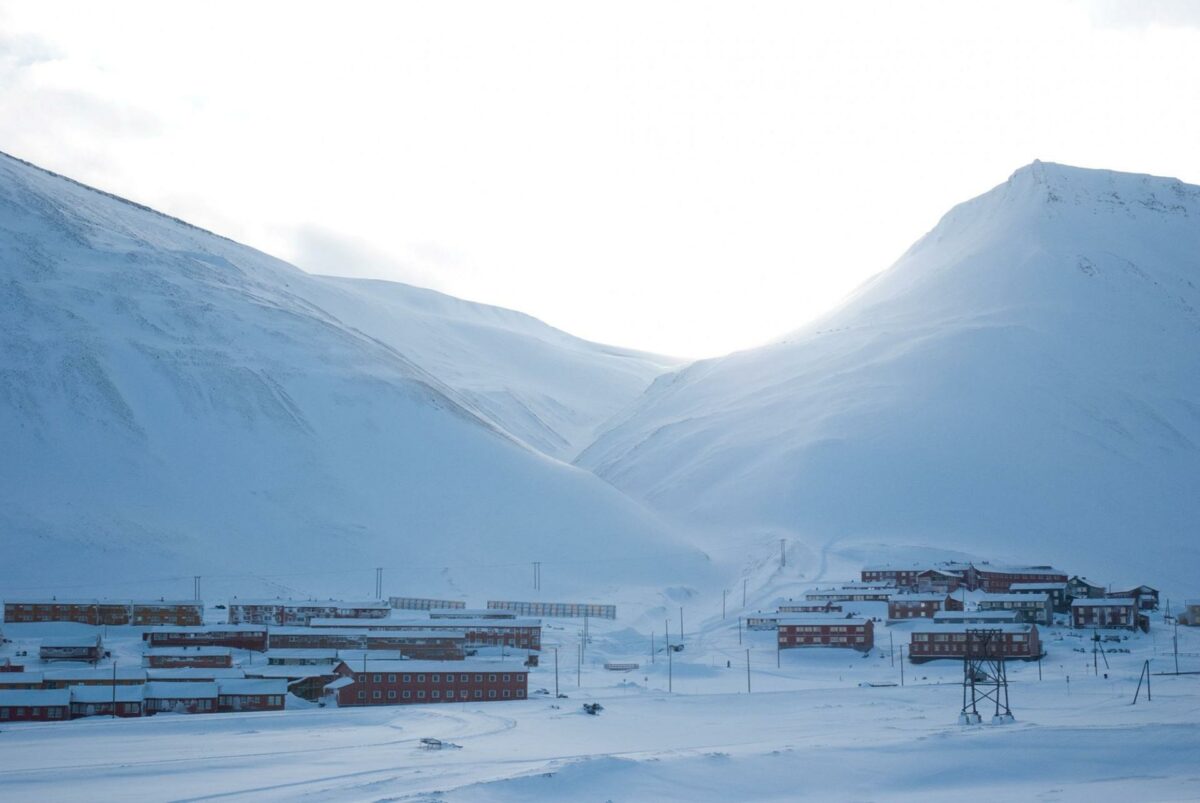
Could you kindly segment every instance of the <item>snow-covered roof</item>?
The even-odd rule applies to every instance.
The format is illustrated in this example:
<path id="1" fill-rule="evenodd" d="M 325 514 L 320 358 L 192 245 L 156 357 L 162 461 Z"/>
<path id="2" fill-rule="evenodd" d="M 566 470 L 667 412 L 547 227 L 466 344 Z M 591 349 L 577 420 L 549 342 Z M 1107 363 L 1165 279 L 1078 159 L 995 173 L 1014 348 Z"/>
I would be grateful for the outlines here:
<path id="1" fill-rule="evenodd" d="M 221 695 L 282 695 L 287 693 L 287 681 L 283 679 L 241 679 L 219 680 L 217 686 Z"/>
<path id="2" fill-rule="evenodd" d="M 522 664 L 510 662 L 452 661 L 373 661 L 367 660 L 365 671 L 361 664 L 347 666 L 356 673 L 394 673 L 398 672 L 411 673 L 494 673 L 498 672 L 509 673 L 519 672 L 524 673 L 530 670 Z"/>
<path id="3" fill-rule="evenodd" d="M 287 660 L 292 659 L 304 659 L 333 661 L 339 656 L 336 649 L 301 649 L 271 649 L 265 653 L 268 660 L 273 659 Z"/>
<path id="4" fill-rule="evenodd" d="M 967 623 L 936 623 L 920 626 L 914 629 L 912 633 L 962 633 L 972 630 L 996 630 L 1004 634 L 1019 633 L 1029 633 L 1035 626 L 1031 624 L 1021 623 L 989 623 L 980 625 Z"/>
<path id="5" fill-rule="evenodd" d="M 83 607 L 98 606 L 184 606 L 203 607 L 203 603 L 195 600 L 180 601 L 166 600 L 111 599 L 95 598 L 29 598 L 22 597 L 3 600 L 5 605 L 57 605 Z"/>
<path id="6" fill-rule="evenodd" d="M 141 702 L 144 698 L 145 685 L 79 685 L 69 687 L 71 703 L 111 703 L 114 698 L 114 690 L 116 702 Z"/>
<path id="7" fill-rule="evenodd" d="M 98 634 L 93 636 L 49 636 L 42 639 L 42 647 L 58 648 L 97 647 L 101 642 L 101 638 Z"/>
<path id="8" fill-rule="evenodd" d="M 268 629 L 268 625 L 256 624 L 213 624 L 211 625 L 162 625 L 147 627 L 145 632 L 150 633 L 158 632 L 207 634 L 242 633 L 257 633 L 264 632 Z"/>
<path id="9" fill-rule="evenodd" d="M 1072 607 L 1081 607 L 1136 606 L 1136 601 L 1132 598 L 1081 598 L 1072 600 Z"/>
<path id="10" fill-rule="evenodd" d="M 352 677 L 342 676 L 324 685 L 325 691 L 336 690 L 351 685 L 355 682 Z"/>
<path id="11" fill-rule="evenodd" d="M 1033 591 L 1062 590 L 1066 589 L 1068 583 L 1062 582 L 1041 582 L 1037 583 L 1013 583 L 1009 586 L 1010 591 L 1023 590 Z"/>
<path id="12" fill-rule="evenodd" d="M 336 664 L 323 663 L 319 664 L 291 664 L 257 665 L 244 668 L 246 677 L 296 679 L 326 675 L 333 675 Z"/>
<path id="13" fill-rule="evenodd" d="M 72 695 L 68 689 L 58 689 L 50 690 L 42 689 L 20 690 L 7 690 L 0 690 L 0 706 L 6 707 L 15 706 L 27 707 L 68 706 Z"/>
<path id="14" fill-rule="evenodd" d="M 160 657 L 176 656 L 187 657 L 220 656 L 228 656 L 232 654 L 232 649 L 228 647 L 214 646 L 175 646 L 171 647 L 165 647 L 149 648 L 145 650 L 145 656 Z"/>
<path id="15" fill-rule="evenodd" d="M 862 618 L 849 618 L 836 614 L 825 617 L 808 615 L 804 616 L 780 616 L 777 622 L 781 625 L 824 626 L 844 625 L 859 626 L 866 624 L 869 620 Z"/>
<path id="16" fill-rule="evenodd" d="M 267 606 L 305 608 L 335 608 L 358 609 L 382 609 L 391 610 L 391 606 L 387 602 L 377 601 L 316 600 L 268 599 L 235 599 L 229 601 L 229 606 Z"/>
<path id="17" fill-rule="evenodd" d="M 245 672 L 241 667 L 220 668 L 182 667 L 178 668 L 153 668 L 144 670 L 149 680 L 165 682 L 179 682 L 193 680 L 209 680 L 245 677 Z"/>
<path id="18" fill-rule="evenodd" d="M 114 676 L 114 667 L 104 667 L 51 670 L 44 673 L 45 679 L 57 681 L 111 680 Z M 116 666 L 115 676 L 118 680 L 135 681 L 144 681 L 147 676 L 147 670 L 134 666 Z"/>
<path id="19" fill-rule="evenodd" d="M 1020 594 L 1008 593 L 997 593 L 993 594 L 985 594 L 976 599 L 978 604 L 997 602 L 1017 602 L 1026 604 L 1033 603 L 1048 603 L 1049 599 L 1049 595 L 1045 594 L 1040 595 L 1025 593 Z"/>
<path id="20" fill-rule="evenodd" d="M 338 659 L 348 662 L 355 661 L 361 661 L 365 657 L 370 660 L 403 660 L 403 654 L 401 650 L 387 650 L 340 649 L 336 651 Z"/>
<path id="21" fill-rule="evenodd" d="M 458 639 L 465 637 L 462 629 L 447 630 L 438 628 L 457 627 L 465 628 L 470 626 L 460 620 L 418 620 L 413 623 L 422 629 L 408 631 L 390 630 L 386 628 L 370 628 L 365 625 L 357 627 L 273 627 L 270 632 L 273 637 L 296 635 L 317 635 L 348 636 L 374 638 L 392 637 L 435 638 Z M 508 623 L 514 620 L 490 620 L 494 622 Z M 324 620 L 338 622 L 344 624 L 347 620 Z"/>
<path id="22" fill-rule="evenodd" d="M 218 694 L 218 684 L 214 682 L 156 682 L 145 683 L 145 699 L 180 699 L 215 698 Z"/>
<path id="23" fill-rule="evenodd" d="M 994 610 L 972 611 L 968 612 L 960 611 L 944 611 L 936 612 L 933 617 L 934 621 L 951 623 L 957 620 L 984 619 L 991 621 L 1015 621 L 1018 615 L 1018 610 Z"/>
<path id="24" fill-rule="evenodd" d="M 43 673 L 39 672 L 0 672 L 0 686 L 36 683 L 41 683 L 43 679 Z"/>
<path id="25" fill-rule="evenodd" d="M 897 594 L 890 597 L 890 602 L 899 604 L 906 603 L 937 602 L 945 602 L 948 595 L 944 593 L 917 593 L 913 594 Z"/>

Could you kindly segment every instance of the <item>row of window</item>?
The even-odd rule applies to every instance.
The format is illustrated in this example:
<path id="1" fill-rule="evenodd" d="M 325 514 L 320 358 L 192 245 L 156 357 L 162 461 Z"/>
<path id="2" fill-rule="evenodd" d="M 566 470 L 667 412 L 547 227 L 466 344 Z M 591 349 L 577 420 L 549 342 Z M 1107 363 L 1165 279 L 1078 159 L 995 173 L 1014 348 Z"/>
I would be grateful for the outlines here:
<path id="1" fill-rule="evenodd" d="M 967 634 L 932 634 L 932 641 L 937 642 L 963 642 L 967 641 Z M 1020 643 L 1027 640 L 1027 636 L 1022 634 L 1011 634 L 1006 637 L 1007 641 L 1013 643 Z M 925 642 L 930 640 L 930 634 L 914 633 L 910 639 L 914 642 Z M 972 641 L 981 641 L 980 636 L 973 636 Z M 1004 643 L 1005 639 L 1000 641 L 995 643 Z"/>
<path id="2" fill-rule="evenodd" d="M 829 636 L 826 641 L 829 643 L 866 643 L 866 636 Z M 781 643 L 820 643 L 801 637 L 793 638 L 785 635 L 780 639 Z"/>
<path id="3" fill-rule="evenodd" d="M 785 633 L 817 633 L 826 632 L 835 633 L 862 632 L 862 626 L 810 626 L 786 625 L 782 628 Z"/>
<path id="4" fill-rule="evenodd" d="M 429 691 L 429 699 L 438 700 L 443 699 L 450 700 L 454 699 L 469 700 L 472 696 L 476 699 L 483 699 L 483 691 L 477 689 L 472 692 L 465 690 L 458 691 L 456 696 L 456 690 L 448 689 L 443 692 L 436 690 Z M 385 700 L 383 691 L 376 690 L 371 692 L 371 700 Z M 399 699 L 410 699 L 414 699 L 414 693 L 408 689 L 399 693 Z M 512 699 L 514 695 L 514 690 L 503 689 L 499 696 L 506 699 Z M 387 690 L 385 699 L 392 700 L 398 699 L 398 693 L 394 690 Z M 415 693 L 415 699 L 426 699 L 426 691 L 418 689 Z M 357 700 L 367 700 L 367 692 L 360 689 L 357 693 Z M 487 692 L 488 699 L 497 699 L 498 693 L 494 689 Z M 517 689 L 515 693 L 515 698 L 524 698 L 525 690 Z"/>
<path id="5" fill-rule="evenodd" d="M 62 718 L 65 709 L 61 707 L 50 707 L 44 710 L 46 718 L 55 719 Z M 16 707 L 12 709 L 12 719 L 24 719 L 27 715 L 26 708 L 22 707 Z M 10 708 L 4 707 L 0 707 L 0 719 L 10 719 Z M 28 712 L 28 716 L 35 716 L 40 709 L 36 708 L 30 708 Z"/>
<path id="6" fill-rule="evenodd" d="M 248 704 L 258 705 L 262 704 L 265 698 L 266 704 L 272 706 L 283 706 L 283 697 L 280 695 L 236 695 L 232 696 L 222 695 L 219 699 L 220 705 L 225 706 L 231 705 L 237 702 Z"/>
<path id="7" fill-rule="evenodd" d="M 412 683 L 413 674 L 394 674 L 388 673 L 386 682 L 392 684 L 397 683 L 397 678 L 401 677 L 403 683 Z M 489 682 L 496 682 L 499 676 L 503 682 L 511 682 L 514 676 L 510 673 L 499 674 L 491 673 L 487 676 Z M 375 673 L 370 675 L 372 683 L 383 683 L 384 673 Z M 430 682 L 436 683 L 441 682 L 441 673 L 429 674 Z M 467 673 L 462 673 L 457 676 L 462 683 L 470 682 L 471 675 Z M 361 683 L 367 683 L 369 674 L 357 674 L 357 681 Z M 445 673 L 445 682 L 454 683 L 456 675 L 452 673 Z M 426 674 L 416 674 L 416 682 L 421 683 L 426 682 Z M 519 682 L 525 681 L 525 673 L 517 673 L 514 678 Z M 483 682 L 484 674 L 474 674 L 475 683 Z"/>

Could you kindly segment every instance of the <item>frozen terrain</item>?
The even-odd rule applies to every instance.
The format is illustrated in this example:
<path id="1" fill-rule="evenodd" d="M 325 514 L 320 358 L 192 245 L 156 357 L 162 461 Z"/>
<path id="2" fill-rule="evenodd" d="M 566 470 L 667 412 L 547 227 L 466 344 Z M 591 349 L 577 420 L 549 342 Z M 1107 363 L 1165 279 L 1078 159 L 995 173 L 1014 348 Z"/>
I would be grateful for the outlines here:
<path id="1" fill-rule="evenodd" d="M 574 441 L 638 392 L 654 367 L 652 358 L 583 343 L 514 313 L 464 304 L 409 288 L 316 277 L 241 245 L 0 155 L 0 529 L 5 555 L 0 567 L 2 593 L 181 594 L 191 575 L 207 576 L 209 593 L 368 593 L 375 566 L 387 567 L 394 592 L 420 594 L 505 593 L 528 587 L 530 561 L 544 561 L 547 593 L 580 593 L 663 582 L 647 570 L 668 560 L 682 583 L 704 578 L 708 563 L 642 507 L 592 475 L 536 451 L 528 442 L 553 441 L 546 451 L 570 453 Z M 582 389 L 603 380 L 609 389 L 587 396 Z M 543 424 L 538 429 L 517 419 L 520 409 Z"/>
<path id="2" fill-rule="evenodd" d="M 1200 746 L 1198 676 L 1152 677 L 1152 699 L 1131 704 L 1144 659 L 1157 671 L 1171 670 L 1171 632 L 1156 615 L 1151 634 L 1131 635 L 1097 667 L 1080 634 L 1056 627 L 1043 630 L 1048 653 L 1042 664 L 1010 663 L 1010 695 L 1016 724 L 963 727 L 954 723 L 961 705 L 961 662 L 949 660 L 905 667 L 904 686 L 889 649 L 889 632 L 902 644 L 912 623 L 877 629 L 877 649 L 865 657 L 844 649 L 784 651 L 777 668 L 772 632 L 736 633 L 732 610 L 729 619 L 699 618 L 668 671 L 662 649 L 650 665 L 648 640 L 623 623 L 595 623 L 582 671 L 576 674 L 577 622 L 552 622 L 541 667 L 531 672 L 531 688 L 551 691 L 520 702 L 200 715 L 159 715 L 147 719 L 15 724 L 0 727 L 0 797 L 16 800 L 311 800 L 315 801 L 728 800 L 1042 800 L 1047 801 L 1192 800 L 1200 796 L 1200 776 L 1193 759 Z M 1200 633 L 1181 628 L 1181 669 L 1200 670 Z M 417 744 L 425 736 L 461 744 L 462 750 L 426 751 Z M 44 631 L 45 625 L 8 626 L 18 645 Z M 636 673 L 605 672 L 603 661 L 640 661 Z M 562 700 L 554 698 L 553 647 L 559 647 Z M 127 636 L 111 628 L 108 642 L 127 661 Z M 605 708 L 597 718 L 581 713 L 584 701 L 599 701 Z M 751 693 L 746 693 L 745 649 L 750 649 Z"/>
<path id="3" fill-rule="evenodd" d="M 718 544 L 788 537 L 798 559 L 816 567 L 837 554 L 869 562 L 925 547 L 1054 564 L 1121 584 L 1152 576 L 1182 591 L 1200 575 L 1200 546 L 1195 537 L 1200 497 L 1200 189 L 1175 180 L 1034 162 L 997 188 L 954 209 L 893 265 L 824 319 L 761 348 L 696 363 L 657 380 L 633 411 L 598 439 L 577 462 Z"/>

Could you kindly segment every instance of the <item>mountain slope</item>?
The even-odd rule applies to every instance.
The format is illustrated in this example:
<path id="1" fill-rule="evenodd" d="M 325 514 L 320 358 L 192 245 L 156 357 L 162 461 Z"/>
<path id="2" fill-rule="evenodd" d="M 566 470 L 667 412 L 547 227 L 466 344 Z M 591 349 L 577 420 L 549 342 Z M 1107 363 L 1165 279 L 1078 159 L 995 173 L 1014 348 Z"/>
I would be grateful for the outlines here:
<path id="1" fill-rule="evenodd" d="M 634 402 L 655 377 L 679 365 L 678 360 L 592 343 L 553 328 L 523 313 L 466 301 L 425 289 L 390 282 L 326 277 L 318 288 L 320 305 L 354 327 L 398 349 L 455 390 L 480 415 L 526 443 L 556 458 L 570 460 L 596 437 L 602 424 Z"/>
<path id="2" fill-rule="evenodd" d="M 114 593 L 179 593 L 188 587 L 167 578 L 200 574 L 243 594 L 266 588 L 295 592 L 369 591 L 375 565 L 387 567 L 392 592 L 516 593 L 529 583 L 528 562 L 542 559 L 549 592 L 564 586 L 579 592 L 653 580 L 640 567 L 657 559 L 677 560 L 682 582 L 707 570 L 698 552 L 682 546 L 652 515 L 588 473 L 538 454 L 478 417 L 469 401 L 389 344 L 339 317 L 321 304 L 340 285 L 178 221 L 0 155 L 0 493 L 0 532 L 5 547 L 0 590 L 83 588 Z"/>
<path id="3" fill-rule="evenodd" d="M 956 208 L 887 271 L 877 276 L 830 316 L 768 346 L 693 365 L 656 381 L 631 415 L 600 437 L 577 461 L 631 494 L 723 540 L 755 533 L 795 537 L 816 555 L 897 556 L 916 546 L 962 550 L 979 555 L 1054 562 L 1118 582 L 1157 577 L 1186 592 L 1200 568 L 1194 532 L 1200 508 L 1200 189 L 1172 180 L 1034 162 L 1004 184 Z"/>

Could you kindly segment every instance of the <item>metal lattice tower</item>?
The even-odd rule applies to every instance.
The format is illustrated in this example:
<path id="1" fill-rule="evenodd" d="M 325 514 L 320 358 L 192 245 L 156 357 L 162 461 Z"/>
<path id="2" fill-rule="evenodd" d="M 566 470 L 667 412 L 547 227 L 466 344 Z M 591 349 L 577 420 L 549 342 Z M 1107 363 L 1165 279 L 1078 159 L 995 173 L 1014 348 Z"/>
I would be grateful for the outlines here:
<path id="1" fill-rule="evenodd" d="M 1008 687 L 1005 664 L 999 645 L 1001 630 L 994 628 L 967 628 L 964 655 L 963 704 L 959 719 L 960 724 L 978 724 L 983 720 L 978 708 L 994 707 L 992 724 L 1001 724 L 1014 721 L 1009 704 Z"/>

